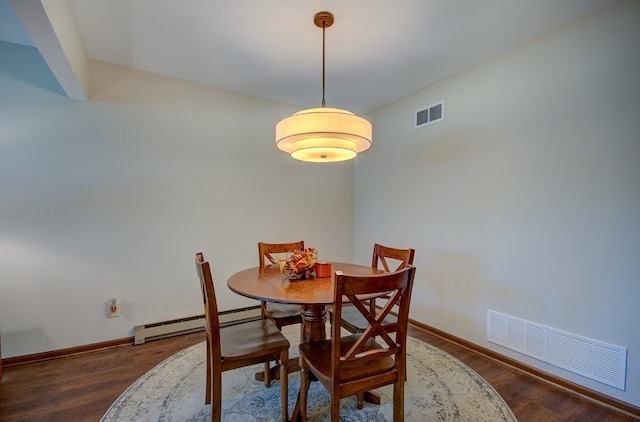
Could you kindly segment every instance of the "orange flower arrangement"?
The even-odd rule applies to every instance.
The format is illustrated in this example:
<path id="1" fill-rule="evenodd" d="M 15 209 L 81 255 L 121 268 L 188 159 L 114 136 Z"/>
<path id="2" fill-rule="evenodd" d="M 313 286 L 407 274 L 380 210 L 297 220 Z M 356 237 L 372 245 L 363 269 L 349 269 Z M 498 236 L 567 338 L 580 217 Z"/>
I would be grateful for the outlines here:
<path id="1" fill-rule="evenodd" d="M 306 279 L 315 277 L 315 265 L 317 261 L 317 250 L 314 248 L 307 248 L 303 250 L 294 250 L 290 258 L 280 261 L 280 268 L 282 273 L 289 279 Z"/>

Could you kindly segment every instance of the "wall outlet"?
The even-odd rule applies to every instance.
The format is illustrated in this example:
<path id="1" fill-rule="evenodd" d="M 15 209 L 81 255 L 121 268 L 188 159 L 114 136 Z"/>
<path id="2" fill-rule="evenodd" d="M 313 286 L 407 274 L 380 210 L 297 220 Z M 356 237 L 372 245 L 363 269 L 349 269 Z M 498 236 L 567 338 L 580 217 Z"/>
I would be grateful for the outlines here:
<path id="1" fill-rule="evenodd" d="M 114 317 L 119 317 L 120 315 L 120 301 L 115 298 L 108 302 L 107 307 L 107 314 L 109 318 Z"/>

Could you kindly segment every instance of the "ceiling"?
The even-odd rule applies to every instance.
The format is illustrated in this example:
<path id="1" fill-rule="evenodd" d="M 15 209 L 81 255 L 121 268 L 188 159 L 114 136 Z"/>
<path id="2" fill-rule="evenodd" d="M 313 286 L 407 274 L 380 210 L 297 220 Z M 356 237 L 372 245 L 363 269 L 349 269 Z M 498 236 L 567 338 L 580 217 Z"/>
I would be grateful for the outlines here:
<path id="1" fill-rule="evenodd" d="M 335 14 L 335 24 L 326 30 L 326 99 L 328 107 L 344 108 L 362 114 L 394 101 L 439 80 L 514 47 L 559 26 L 613 4 L 616 0 L 334 0 L 226 0 L 61 0 L 70 2 L 72 25 L 75 20 L 85 51 L 90 58 L 304 107 L 319 107 L 322 99 L 322 30 L 313 24 L 315 12 L 326 10 Z M 20 14 L 20 20 L 12 5 L 22 1 L 41 2 L 37 0 L 0 0 L 0 41 L 36 46 L 42 51 L 46 43 L 32 41 L 28 15 Z"/>

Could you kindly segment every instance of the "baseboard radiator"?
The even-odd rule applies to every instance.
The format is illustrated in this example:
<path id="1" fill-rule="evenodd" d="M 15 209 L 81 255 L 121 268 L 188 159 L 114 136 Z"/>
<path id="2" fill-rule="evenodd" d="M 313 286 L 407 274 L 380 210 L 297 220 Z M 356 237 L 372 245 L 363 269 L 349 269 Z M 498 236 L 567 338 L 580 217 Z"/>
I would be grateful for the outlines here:
<path id="1" fill-rule="evenodd" d="M 205 318 L 204 314 L 195 316 L 144 324 L 135 326 L 134 343 L 137 345 L 150 341 L 204 330 Z M 225 311 L 219 313 L 220 326 L 228 326 L 247 321 L 260 319 L 260 307 L 257 306 L 243 308 Z"/>

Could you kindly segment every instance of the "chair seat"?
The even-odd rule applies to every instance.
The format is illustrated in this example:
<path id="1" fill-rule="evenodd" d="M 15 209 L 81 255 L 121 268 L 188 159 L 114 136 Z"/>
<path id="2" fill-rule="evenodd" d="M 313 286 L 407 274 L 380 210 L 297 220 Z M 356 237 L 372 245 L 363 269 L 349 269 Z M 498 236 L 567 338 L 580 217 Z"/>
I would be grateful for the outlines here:
<path id="1" fill-rule="evenodd" d="M 323 378 L 328 381 L 331 377 L 332 339 L 319 341 L 302 343 L 299 346 L 300 355 L 303 355 L 311 367 L 315 368 L 314 372 L 319 378 Z M 394 359 L 390 356 L 379 358 L 360 361 L 354 363 L 341 365 L 339 377 L 342 383 L 354 379 L 359 379 L 364 373 L 368 376 L 375 376 L 389 371 L 394 369 Z M 355 335 L 345 336 L 340 338 L 341 355 L 351 348 L 360 336 L 360 334 L 353 334 Z M 365 344 L 364 350 L 378 349 L 381 347 L 374 339 L 369 339 Z"/>
<path id="2" fill-rule="evenodd" d="M 257 320 L 236 325 L 220 328 L 221 355 L 224 362 L 245 361 L 249 356 L 261 357 L 272 354 L 278 354 L 282 349 L 290 347 L 290 343 L 270 320 Z"/>
<path id="3" fill-rule="evenodd" d="M 284 319 L 291 319 L 293 323 L 300 322 L 300 315 L 303 308 L 299 305 L 283 304 L 267 302 L 266 309 L 269 315 L 275 319 L 283 320 Z M 282 324 L 285 325 L 293 325 L 291 324 Z"/>
<path id="4" fill-rule="evenodd" d="M 368 322 L 360 312 L 352 305 L 348 306 L 343 306 L 341 318 L 341 326 L 352 333 L 361 333 L 367 328 Z M 385 318 L 382 324 L 388 332 L 396 331 L 397 319 L 394 315 L 389 314 Z"/>

